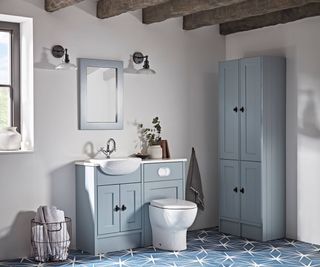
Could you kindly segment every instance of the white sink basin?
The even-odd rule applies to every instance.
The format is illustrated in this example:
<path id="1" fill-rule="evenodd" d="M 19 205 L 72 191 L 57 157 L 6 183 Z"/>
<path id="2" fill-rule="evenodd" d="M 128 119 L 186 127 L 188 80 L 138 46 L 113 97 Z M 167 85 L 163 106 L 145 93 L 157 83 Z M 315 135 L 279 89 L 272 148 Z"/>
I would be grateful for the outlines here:
<path id="1" fill-rule="evenodd" d="M 140 167 L 141 159 L 142 158 L 112 158 L 108 159 L 90 159 L 90 162 L 94 163 L 99 165 L 101 169 L 105 174 L 112 175 L 124 175 L 129 174 L 135 171 Z"/>

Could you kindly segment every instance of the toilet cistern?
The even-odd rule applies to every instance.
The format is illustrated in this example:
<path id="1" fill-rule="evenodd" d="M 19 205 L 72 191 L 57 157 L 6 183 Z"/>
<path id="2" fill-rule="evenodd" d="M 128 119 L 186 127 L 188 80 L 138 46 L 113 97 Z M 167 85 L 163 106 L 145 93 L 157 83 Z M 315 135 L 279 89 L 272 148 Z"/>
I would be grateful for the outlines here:
<path id="1" fill-rule="evenodd" d="M 108 139 L 107 143 L 106 148 L 102 147 L 100 148 L 99 152 L 101 152 L 107 157 L 105 158 L 110 158 L 111 154 L 116 151 L 116 143 L 114 139 L 113 138 L 109 138 L 111 139 Z M 110 149 L 110 145 L 112 142 L 112 149 Z"/>

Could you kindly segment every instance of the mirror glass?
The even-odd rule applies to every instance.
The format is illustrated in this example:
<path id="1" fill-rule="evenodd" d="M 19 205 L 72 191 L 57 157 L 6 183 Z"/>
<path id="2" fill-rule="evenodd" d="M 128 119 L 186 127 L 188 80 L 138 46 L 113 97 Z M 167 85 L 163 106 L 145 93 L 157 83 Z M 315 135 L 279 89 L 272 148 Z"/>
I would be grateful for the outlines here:
<path id="1" fill-rule="evenodd" d="M 116 90 L 116 70 L 112 68 L 107 68 L 87 67 L 87 121 L 90 122 L 116 122 L 116 97 L 117 99 Z"/>
<path id="2" fill-rule="evenodd" d="M 122 81 L 123 79 L 122 62 L 118 61 L 87 59 L 80 59 L 79 65 L 80 83 L 80 129 L 122 129 L 123 120 L 122 93 L 123 95 Z"/>

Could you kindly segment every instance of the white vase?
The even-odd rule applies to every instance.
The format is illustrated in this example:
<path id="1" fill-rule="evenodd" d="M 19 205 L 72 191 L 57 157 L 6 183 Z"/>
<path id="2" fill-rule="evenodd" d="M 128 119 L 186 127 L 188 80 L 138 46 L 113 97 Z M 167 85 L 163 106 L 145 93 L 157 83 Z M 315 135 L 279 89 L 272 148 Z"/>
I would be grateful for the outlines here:
<path id="1" fill-rule="evenodd" d="M 22 139 L 21 134 L 16 131 L 17 127 L 9 127 L 1 129 L 0 130 L 0 150 L 19 150 L 21 146 L 21 141 Z"/>
<path id="2" fill-rule="evenodd" d="M 148 147 L 148 151 L 147 151 L 150 156 L 151 159 L 162 159 L 162 149 L 160 145 L 153 145 Z"/>

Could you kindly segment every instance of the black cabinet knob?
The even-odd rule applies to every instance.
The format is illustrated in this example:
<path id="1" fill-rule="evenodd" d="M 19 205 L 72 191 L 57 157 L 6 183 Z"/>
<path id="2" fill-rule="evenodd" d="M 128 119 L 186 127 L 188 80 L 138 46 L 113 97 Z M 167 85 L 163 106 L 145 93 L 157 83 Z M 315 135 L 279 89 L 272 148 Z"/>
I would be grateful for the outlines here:
<path id="1" fill-rule="evenodd" d="M 241 107 L 240 110 L 242 112 L 244 112 L 244 107 Z"/>
<path id="2" fill-rule="evenodd" d="M 121 210 L 124 211 L 128 208 L 124 205 L 122 205 Z"/>
<path id="3" fill-rule="evenodd" d="M 117 204 L 115 207 L 115 211 L 117 212 L 121 209 L 120 208 Z"/>
<path id="4" fill-rule="evenodd" d="M 245 190 L 244 189 L 244 188 L 241 188 L 240 191 L 243 195 Z"/>
<path id="5" fill-rule="evenodd" d="M 234 112 L 237 112 L 238 110 L 237 106 L 236 108 L 235 106 L 233 109 Z"/>
<path id="6" fill-rule="evenodd" d="M 238 192 L 238 188 L 236 187 L 232 190 L 237 193 Z"/>

